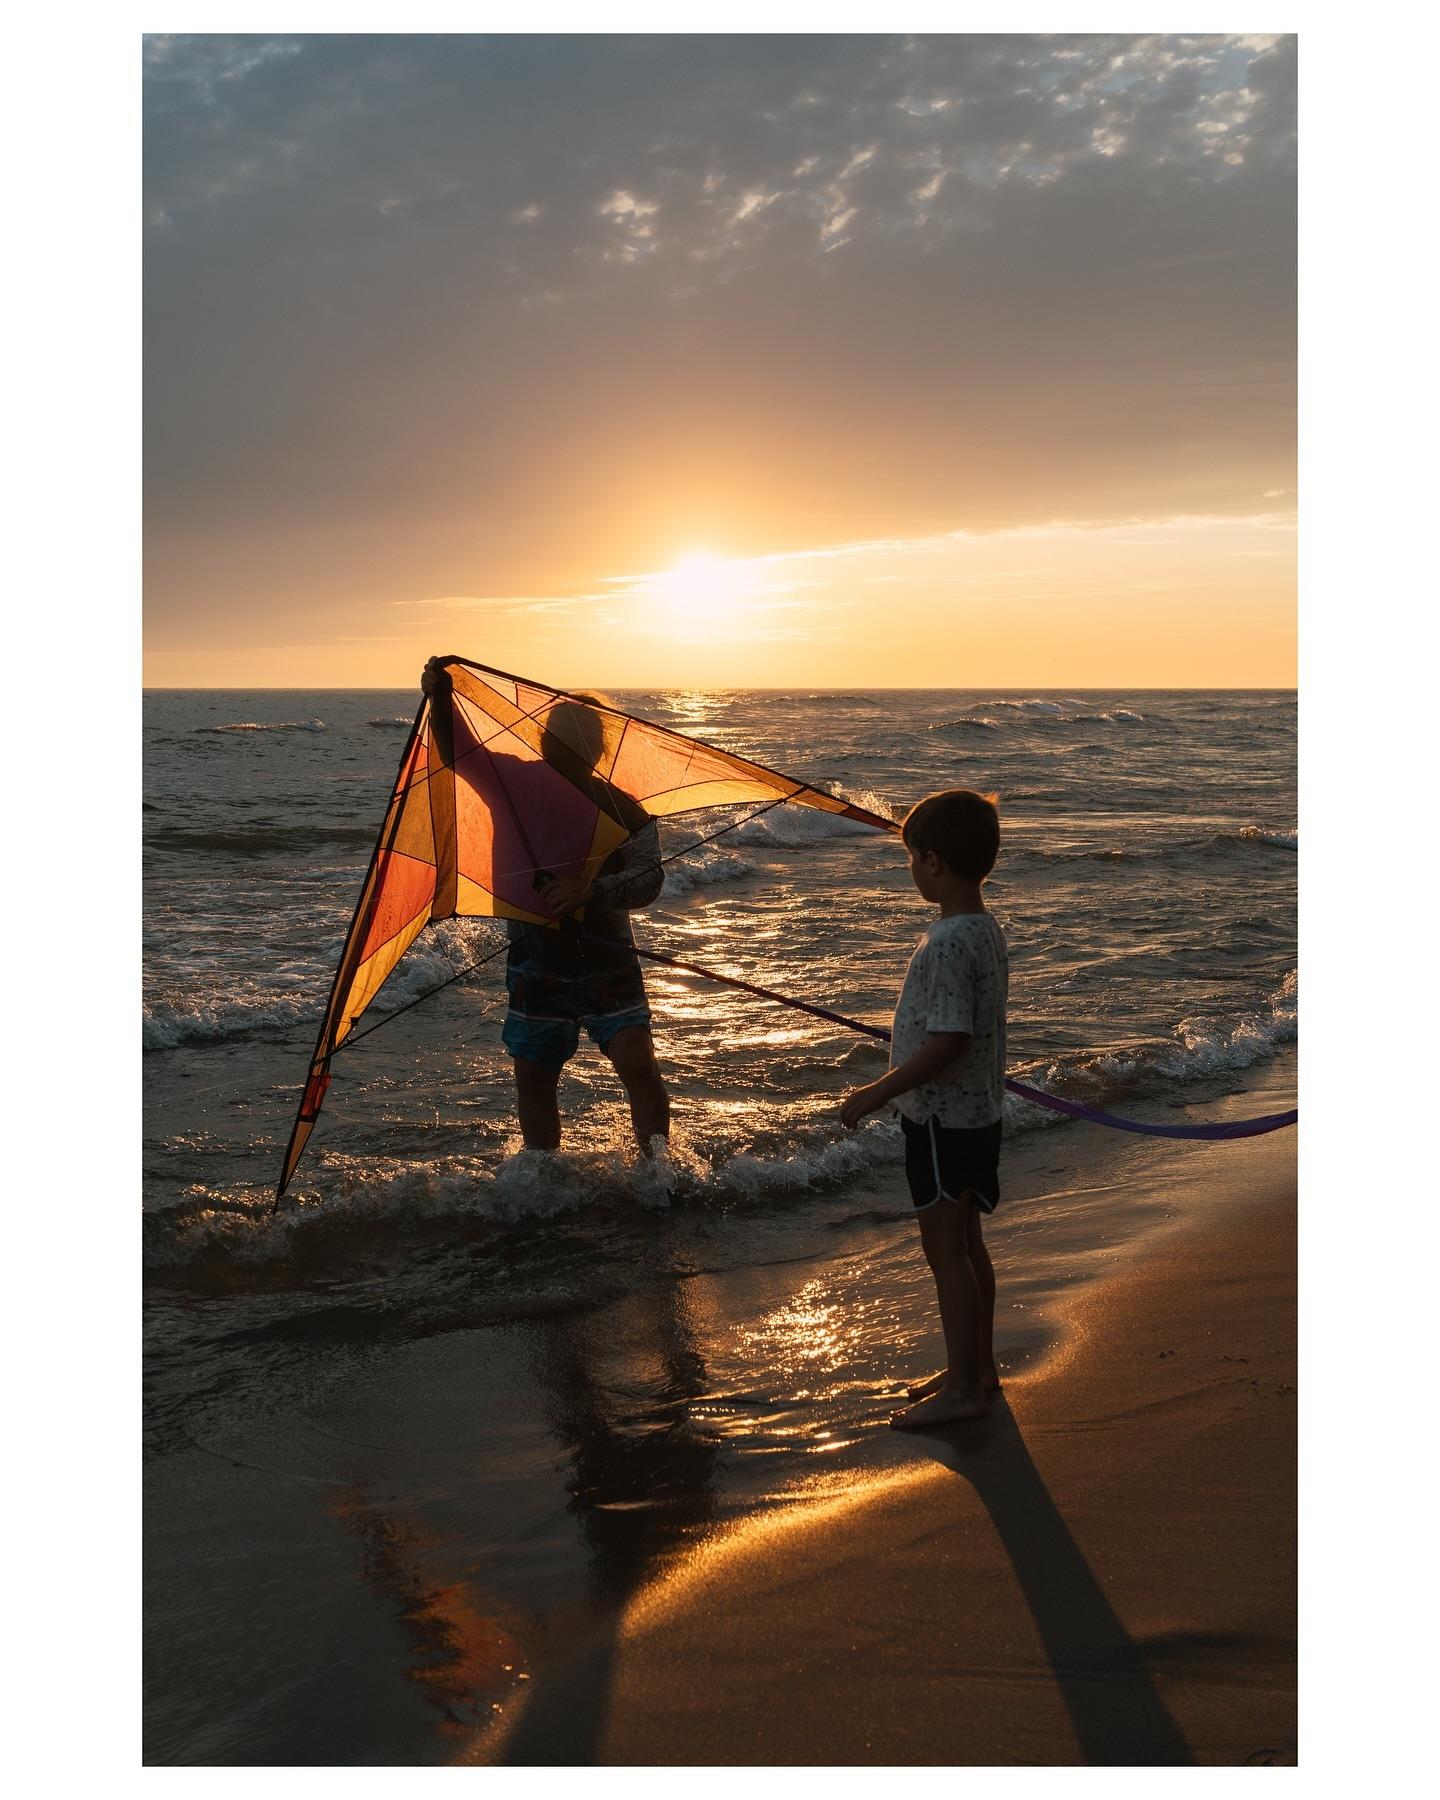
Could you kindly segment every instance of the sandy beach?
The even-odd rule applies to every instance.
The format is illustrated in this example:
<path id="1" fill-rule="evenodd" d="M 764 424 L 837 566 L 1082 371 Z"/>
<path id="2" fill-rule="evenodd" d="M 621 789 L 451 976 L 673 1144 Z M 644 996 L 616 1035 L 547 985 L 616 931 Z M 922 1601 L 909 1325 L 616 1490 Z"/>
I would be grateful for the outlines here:
<path id="1" fill-rule="evenodd" d="M 1295 1761 L 1295 1144 L 1291 1134 L 1163 1156 L 1155 1165 L 1176 1220 L 1125 1248 L 1113 1273 L 1083 1287 L 1066 1305 L 1054 1350 L 1010 1382 L 987 1421 L 915 1437 L 916 1462 L 826 1504 L 771 1513 L 711 1541 L 535 1681 L 527 1703 L 471 1744 L 462 1760 L 519 1764 L 1287 1764 Z"/>

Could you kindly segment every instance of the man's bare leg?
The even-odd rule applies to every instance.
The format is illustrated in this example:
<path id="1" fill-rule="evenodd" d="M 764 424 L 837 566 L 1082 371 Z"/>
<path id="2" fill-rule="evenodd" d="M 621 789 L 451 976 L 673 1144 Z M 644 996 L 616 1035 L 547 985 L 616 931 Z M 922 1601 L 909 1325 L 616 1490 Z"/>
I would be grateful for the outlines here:
<path id="1" fill-rule="evenodd" d="M 922 1244 L 935 1280 L 947 1355 L 947 1369 L 937 1391 L 892 1415 L 891 1425 L 901 1430 L 944 1424 L 982 1416 L 987 1409 L 979 1359 L 981 1302 L 979 1286 L 968 1256 L 968 1233 L 965 1215 L 955 1203 L 943 1201 L 920 1214 Z"/>
<path id="2" fill-rule="evenodd" d="M 994 1358 L 993 1337 L 996 1285 L 993 1265 L 983 1238 L 981 1210 L 966 1195 L 958 1203 L 966 1212 L 967 1252 L 979 1292 L 979 1318 L 978 1351 L 982 1387 L 988 1391 L 997 1390 L 1001 1383 Z M 942 1370 L 926 1380 L 909 1386 L 906 1393 L 911 1400 L 918 1400 L 938 1392 L 945 1382 L 947 1372 Z"/>
<path id="3" fill-rule="evenodd" d="M 561 1141 L 561 1127 L 557 1098 L 559 1071 L 517 1056 L 514 1061 L 518 1118 L 524 1143 L 527 1148 L 551 1151 L 558 1149 Z"/>
<path id="4" fill-rule="evenodd" d="M 670 1123 L 669 1097 L 655 1056 L 652 1037 L 648 1027 L 636 1025 L 617 1032 L 605 1048 L 626 1089 L 635 1136 L 642 1154 L 650 1155 L 653 1137 L 668 1139 Z"/>

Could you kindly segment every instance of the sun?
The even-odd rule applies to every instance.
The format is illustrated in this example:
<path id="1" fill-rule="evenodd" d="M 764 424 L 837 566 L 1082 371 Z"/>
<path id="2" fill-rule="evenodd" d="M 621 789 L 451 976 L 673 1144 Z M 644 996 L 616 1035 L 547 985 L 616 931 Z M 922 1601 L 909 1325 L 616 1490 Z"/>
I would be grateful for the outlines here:
<path id="1" fill-rule="evenodd" d="M 702 549 L 686 554 L 668 570 L 652 576 L 646 586 L 657 615 L 656 624 L 670 636 L 691 639 L 711 639 L 729 636 L 740 622 L 746 597 L 754 585 L 752 572 L 745 564 L 728 561 Z"/>

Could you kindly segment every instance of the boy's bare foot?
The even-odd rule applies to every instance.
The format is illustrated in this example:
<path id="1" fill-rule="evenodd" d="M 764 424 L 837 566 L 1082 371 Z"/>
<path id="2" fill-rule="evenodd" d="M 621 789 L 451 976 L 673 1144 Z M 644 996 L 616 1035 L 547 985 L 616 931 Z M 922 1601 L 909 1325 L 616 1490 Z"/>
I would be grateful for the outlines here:
<path id="1" fill-rule="evenodd" d="M 925 1380 L 907 1387 L 907 1396 L 911 1401 L 921 1400 L 939 1392 L 945 1383 L 947 1371 L 942 1370 Z M 986 1391 L 997 1391 L 1001 1384 L 997 1369 L 993 1365 L 981 1379 L 981 1388 Z"/>
<path id="2" fill-rule="evenodd" d="M 966 1390 L 943 1388 L 940 1391 L 893 1414 L 890 1420 L 891 1427 L 898 1430 L 922 1429 L 985 1416 L 987 1404 L 983 1389 Z"/>

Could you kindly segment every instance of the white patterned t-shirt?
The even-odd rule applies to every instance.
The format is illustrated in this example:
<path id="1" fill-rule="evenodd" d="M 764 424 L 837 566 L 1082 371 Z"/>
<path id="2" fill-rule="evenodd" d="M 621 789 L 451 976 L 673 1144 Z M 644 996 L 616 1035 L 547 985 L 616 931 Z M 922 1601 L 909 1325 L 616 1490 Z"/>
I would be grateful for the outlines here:
<path id="1" fill-rule="evenodd" d="M 931 1033 L 966 1033 L 971 1038 L 962 1055 L 934 1080 L 896 1097 L 895 1104 L 902 1114 L 920 1124 L 934 1116 L 940 1126 L 972 1128 L 994 1123 L 1002 1114 L 1006 1060 L 1006 1013 L 1008 986 L 1008 953 L 1003 931 L 990 913 L 944 916 L 931 923 L 911 957 L 894 1018 L 889 1066 L 896 1067 L 922 1048 Z"/>

